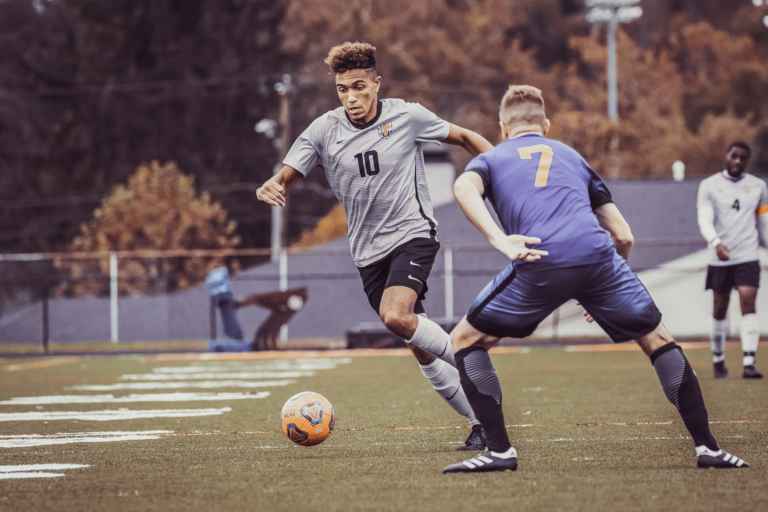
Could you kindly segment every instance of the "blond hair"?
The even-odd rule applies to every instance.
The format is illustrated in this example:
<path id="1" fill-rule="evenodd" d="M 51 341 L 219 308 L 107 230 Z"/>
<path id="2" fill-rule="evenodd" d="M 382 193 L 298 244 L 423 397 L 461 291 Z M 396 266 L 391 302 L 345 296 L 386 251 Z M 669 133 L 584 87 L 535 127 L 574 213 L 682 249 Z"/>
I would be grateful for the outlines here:
<path id="1" fill-rule="evenodd" d="M 501 123 L 507 126 L 512 126 L 522 124 L 539 124 L 544 125 L 546 117 L 545 105 L 541 89 L 528 85 L 510 85 L 507 90 L 501 101 L 499 111 L 499 119 Z"/>
<path id="2" fill-rule="evenodd" d="M 356 41 L 357 42 L 345 42 L 330 49 L 328 55 L 324 61 L 331 69 L 335 73 L 343 73 L 350 70 L 357 69 L 374 69 L 376 66 L 376 47 L 368 43 Z"/>

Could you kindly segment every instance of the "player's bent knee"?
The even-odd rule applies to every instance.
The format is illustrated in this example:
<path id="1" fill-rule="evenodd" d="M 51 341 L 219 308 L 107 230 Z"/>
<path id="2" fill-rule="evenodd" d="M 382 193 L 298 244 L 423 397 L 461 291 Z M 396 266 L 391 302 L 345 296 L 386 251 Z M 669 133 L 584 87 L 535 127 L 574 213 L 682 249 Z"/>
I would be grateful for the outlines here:
<path id="1" fill-rule="evenodd" d="M 659 324 L 654 330 L 646 335 L 641 337 L 636 341 L 646 355 L 650 356 L 654 352 L 660 348 L 670 343 L 674 342 L 674 339 L 663 324 Z"/>
<path id="2" fill-rule="evenodd" d="M 476 345 L 480 345 L 487 349 L 493 346 L 498 342 L 499 338 L 489 336 L 479 331 L 469 324 L 465 317 L 463 318 L 451 333 L 452 341 L 454 352 L 463 349 Z"/>
<path id="3" fill-rule="evenodd" d="M 416 325 L 416 316 L 411 313 L 405 313 L 398 311 L 383 311 L 381 317 L 383 322 L 387 328 L 389 330 L 397 335 L 409 338 L 415 329 Z"/>

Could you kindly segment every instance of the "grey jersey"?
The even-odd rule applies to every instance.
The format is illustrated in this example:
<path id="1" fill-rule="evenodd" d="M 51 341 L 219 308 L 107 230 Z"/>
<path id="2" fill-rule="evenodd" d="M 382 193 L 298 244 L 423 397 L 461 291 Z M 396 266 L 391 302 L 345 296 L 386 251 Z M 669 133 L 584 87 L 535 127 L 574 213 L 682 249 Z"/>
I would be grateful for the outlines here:
<path id="1" fill-rule="evenodd" d="M 419 104 L 396 99 L 386 99 L 379 102 L 377 116 L 364 127 L 356 127 L 349 120 L 342 106 L 315 119 L 293 144 L 283 162 L 305 176 L 318 164 L 323 167 L 330 187 L 346 211 L 351 254 L 357 267 L 370 265 L 385 257 L 398 246 L 414 238 L 436 237 L 437 227 L 425 178 L 422 142 L 447 139 L 450 125 Z"/>
<path id="2" fill-rule="evenodd" d="M 711 265 L 725 266 L 758 260 L 759 239 L 758 234 L 758 216 L 768 212 L 768 189 L 764 181 L 750 174 L 745 174 L 740 180 L 736 181 L 726 176 L 726 170 L 703 180 L 699 187 L 697 201 L 698 222 L 702 234 L 710 245 Z M 718 259 L 713 246 L 718 238 L 730 251 L 730 259 L 725 262 Z"/>

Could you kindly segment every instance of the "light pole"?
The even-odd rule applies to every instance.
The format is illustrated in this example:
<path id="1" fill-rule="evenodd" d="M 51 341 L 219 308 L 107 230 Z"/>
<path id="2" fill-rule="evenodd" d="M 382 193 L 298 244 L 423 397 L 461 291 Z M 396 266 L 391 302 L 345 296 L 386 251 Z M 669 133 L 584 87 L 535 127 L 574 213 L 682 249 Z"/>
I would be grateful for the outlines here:
<path id="1" fill-rule="evenodd" d="M 768 6 L 768 0 L 752 0 L 755 7 L 759 7 Z M 763 24 L 767 29 L 768 27 L 768 15 L 764 15 L 762 19 Z"/>
<path id="2" fill-rule="evenodd" d="M 619 119 L 618 100 L 618 67 L 616 45 L 616 32 L 620 23 L 627 23 L 640 18 L 643 12 L 639 0 L 586 0 L 587 11 L 586 16 L 587 21 L 593 24 L 607 24 L 607 49 L 608 53 L 607 70 L 608 116 L 612 122 L 617 123 Z"/>
<path id="3" fill-rule="evenodd" d="M 290 141 L 290 95 L 294 89 L 291 75 L 284 74 L 281 81 L 277 82 L 274 87 L 280 99 L 278 120 L 268 119 L 262 119 L 255 124 L 254 131 L 266 137 L 272 141 L 278 153 L 278 160 L 273 169 L 273 175 L 277 173 L 281 167 L 281 160 L 287 152 Z M 284 207 L 272 206 L 271 211 L 271 262 L 279 262 L 284 238 L 284 218 L 285 214 Z"/>

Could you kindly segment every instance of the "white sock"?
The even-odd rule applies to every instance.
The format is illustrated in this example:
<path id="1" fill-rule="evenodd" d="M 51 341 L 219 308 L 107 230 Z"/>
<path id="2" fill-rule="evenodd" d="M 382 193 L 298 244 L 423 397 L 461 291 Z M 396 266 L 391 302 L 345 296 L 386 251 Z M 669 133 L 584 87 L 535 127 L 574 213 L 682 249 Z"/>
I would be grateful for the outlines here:
<path id="1" fill-rule="evenodd" d="M 697 456 L 704 455 L 717 456 L 721 454 L 723 450 L 720 450 L 714 451 L 710 449 L 705 445 L 695 446 L 695 451 Z"/>
<path id="2" fill-rule="evenodd" d="M 410 340 L 404 340 L 408 343 L 443 360 L 455 368 L 456 365 L 450 335 L 438 324 L 424 315 L 417 315 L 418 322 L 416 330 Z"/>
<path id="3" fill-rule="evenodd" d="M 713 362 L 716 363 L 724 361 L 725 357 L 724 350 L 728 327 L 727 319 L 719 320 L 713 319 L 713 323 L 710 338 L 710 346 L 713 356 Z"/>
<path id="4" fill-rule="evenodd" d="M 742 350 L 744 355 L 743 360 L 743 366 L 755 365 L 755 356 L 758 346 L 760 334 L 757 315 L 753 313 L 751 314 L 743 315 L 740 328 L 741 334 L 741 340 Z"/>
<path id="5" fill-rule="evenodd" d="M 490 452 L 493 456 L 504 459 L 515 458 L 517 458 L 518 455 L 514 447 L 510 447 L 507 451 L 503 452 L 496 452 L 492 451 Z"/>
<path id="6" fill-rule="evenodd" d="M 461 386 L 459 374 L 457 369 L 441 359 L 437 359 L 426 365 L 419 365 L 422 373 L 436 391 L 447 401 L 449 405 L 461 415 L 467 418 L 472 425 L 479 424 Z"/>

